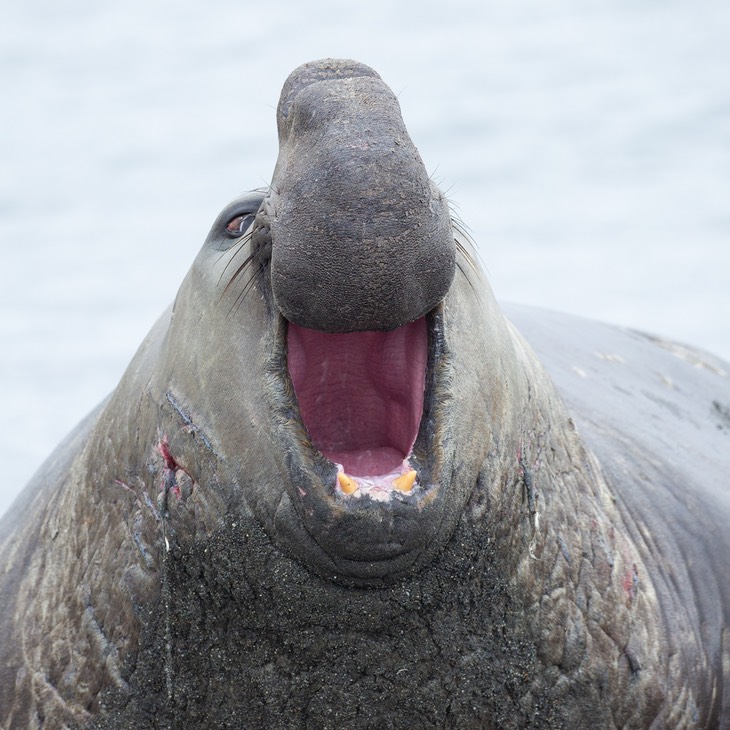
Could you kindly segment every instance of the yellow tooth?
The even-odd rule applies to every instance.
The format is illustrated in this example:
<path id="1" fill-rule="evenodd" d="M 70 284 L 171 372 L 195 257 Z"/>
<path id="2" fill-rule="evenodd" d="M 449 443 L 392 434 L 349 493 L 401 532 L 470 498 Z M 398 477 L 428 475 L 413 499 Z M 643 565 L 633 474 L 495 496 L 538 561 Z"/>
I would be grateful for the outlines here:
<path id="1" fill-rule="evenodd" d="M 339 472 L 337 475 L 338 482 L 342 491 L 346 494 L 351 494 L 358 490 L 358 485 L 356 481 L 348 476 L 343 472 Z"/>
<path id="2" fill-rule="evenodd" d="M 402 492 L 407 492 L 411 491 L 414 485 L 417 475 L 415 469 L 408 472 L 395 479 L 392 483 L 393 488 Z"/>

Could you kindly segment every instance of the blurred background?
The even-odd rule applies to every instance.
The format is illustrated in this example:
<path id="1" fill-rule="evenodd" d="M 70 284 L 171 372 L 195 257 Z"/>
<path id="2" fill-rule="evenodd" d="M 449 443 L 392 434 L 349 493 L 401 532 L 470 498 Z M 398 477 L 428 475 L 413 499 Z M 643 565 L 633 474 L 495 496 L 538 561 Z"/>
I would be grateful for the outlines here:
<path id="1" fill-rule="evenodd" d="M 275 108 L 285 76 L 301 62 L 327 56 L 351 57 L 372 65 L 399 96 L 406 124 L 425 162 L 471 231 L 497 297 L 570 312 L 658 333 L 730 357 L 730 4 L 725 0 L 460 0 L 450 2 L 375 0 L 354 4 L 323 0 L 252 3 L 245 0 L 127 0 L 123 3 L 94 0 L 1 0 L 0 78 L 0 514 L 54 446 L 114 386 L 151 325 L 172 298 L 221 207 L 241 191 L 267 184 L 277 155 Z"/>

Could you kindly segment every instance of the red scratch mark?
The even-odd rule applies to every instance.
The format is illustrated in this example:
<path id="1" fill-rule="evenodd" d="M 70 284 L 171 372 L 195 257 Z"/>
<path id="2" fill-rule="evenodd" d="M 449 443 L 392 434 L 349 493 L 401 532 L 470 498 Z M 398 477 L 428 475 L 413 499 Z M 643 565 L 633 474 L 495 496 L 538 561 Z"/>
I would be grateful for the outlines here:
<path id="1" fill-rule="evenodd" d="M 121 487 L 132 494 L 136 502 L 137 506 L 141 509 L 142 505 L 140 500 L 137 494 L 133 488 L 129 485 L 123 481 L 119 479 L 115 479 L 114 482 L 116 485 Z"/>
<path id="2" fill-rule="evenodd" d="M 129 492 L 133 495 L 137 505 L 141 510 L 143 507 L 142 501 L 136 491 L 127 483 L 119 479 L 115 479 L 114 483 Z M 150 499 L 146 491 L 143 491 L 145 505 L 149 508 L 156 520 L 159 521 L 160 517 L 157 509 Z"/>
<path id="3" fill-rule="evenodd" d="M 180 485 L 180 479 L 186 474 L 191 484 L 195 485 L 195 481 L 188 471 L 179 465 L 171 453 L 168 440 L 165 434 L 158 444 L 157 449 L 164 462 L 164 467 L 162 484 L 160 490 L 166 494 L 172 493 L 180 500 L 183 496 Z"/>
<path id="4" fill-rule="evenodd" d="M 173 458 L 169 449 L 169 445 L 166 434 L 162 438 L 158 445 L 158 450 L 165 462 L 165 468 L 173 471 L 177 470 L 177 464 L 174 458 Z"/>
<path id="5" fill-rule="evenodd" d="M 623 588 L 630 602 L 631 602 L 635 599 L 639 583 L 638 570 L 636 565 L 634 562 L 630 571 L 624 576 L 623 583 Z"/>

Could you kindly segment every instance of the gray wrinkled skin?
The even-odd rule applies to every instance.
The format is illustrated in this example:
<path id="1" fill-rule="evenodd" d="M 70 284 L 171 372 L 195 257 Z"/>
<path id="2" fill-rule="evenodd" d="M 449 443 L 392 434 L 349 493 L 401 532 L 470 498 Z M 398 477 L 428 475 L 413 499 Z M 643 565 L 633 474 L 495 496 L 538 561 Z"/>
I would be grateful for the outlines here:
<path id="1" fill-rule="evenodd" d="M 263 224 L 270 227 L 275 243 L 270 267 L 275 303 L 285 318 L 302 326 L 333 332 L 393 329 L 432 310 L 444 298 L 453 280 L 455 250 L 446 200 L 430 179 L 406 130 L 395 95 L 372 70 L 358 63 L 313 64 L 290 76 L 283 89 L 277 113 L 280 151 L 269 194 L 260 217 Z"/>
<path id="2" fill-rule="evenodd" d="M 279 109 L 281 152 L 270 191 L 245 195 L 222 211 L 174 302 L 142 345 L 115 392 L 53 454 L 0 525 L 0 728 L 707 728 L 730 727 L 730 365 L 700 353 L 628 332 L 523 308 L 508 313 L 538 351 L 547 371 L 512 324 L 504 318 L 469 255 L 469 244 L 451 225 L 442 195 L 432 187 L 400 119 L 395 100 L 374 71 L 350 61 L 325 61 L 299 67 L 286 83 Z M 357 504 L 332 491 L 333 467 L 310 443 L 285 372 L 285 319 L 332 332 L 393 328 L 428 312 L 431 341 L 424 416 L 412 456 L 424 488 L 399 501 Z M 256 218 L 251 234 L 233 242 L 225 230 L 229 222 L 248 213 Z M 332 304 L 355 286 L 354 308 Z M 395 145 L 403 156 L 388 164 Z"/>

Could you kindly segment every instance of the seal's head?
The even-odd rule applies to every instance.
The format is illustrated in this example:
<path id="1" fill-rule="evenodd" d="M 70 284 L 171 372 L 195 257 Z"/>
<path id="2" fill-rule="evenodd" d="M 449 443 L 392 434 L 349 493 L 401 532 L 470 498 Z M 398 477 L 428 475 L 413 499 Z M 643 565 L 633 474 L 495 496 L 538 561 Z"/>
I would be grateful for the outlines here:
<path id="1" fill-rule="evenodd" d="M 285 83 L 278 109 L 280 152 L 270 189 L 235 200 L 219 217 L 177 300 L 168 346 L 183 352 L 195 336 L 195 352 L 206 354 L 192 369 L 196 382 L 184 382 L 178 373 L 164 375 L 178 402 L 192 402 L 226 468 L 216 474 L 222 489 L 230 489 L 229 510 L 240 494 L 276 543 L 322 574 L 348 582 L 369 583 L 396 576 L 430 558 L 450 536 L 471 493 L 494 434 L 510 431 L 490 421 L 503 418 L 510 376 L 501 363 L 506 338 L 502 318 L 488 316 L 495 305 L 489 294 L 478 298 L 469 278 L 476 275 L 465 251 L 468 244 L 453 227 L 446 200 L 430 179 L 405 129 L 395 96 L 374 71 L 353 61 L 324 60 L 298 67 Z M 468 364 L 490 362 L 489 379 Z"/>

